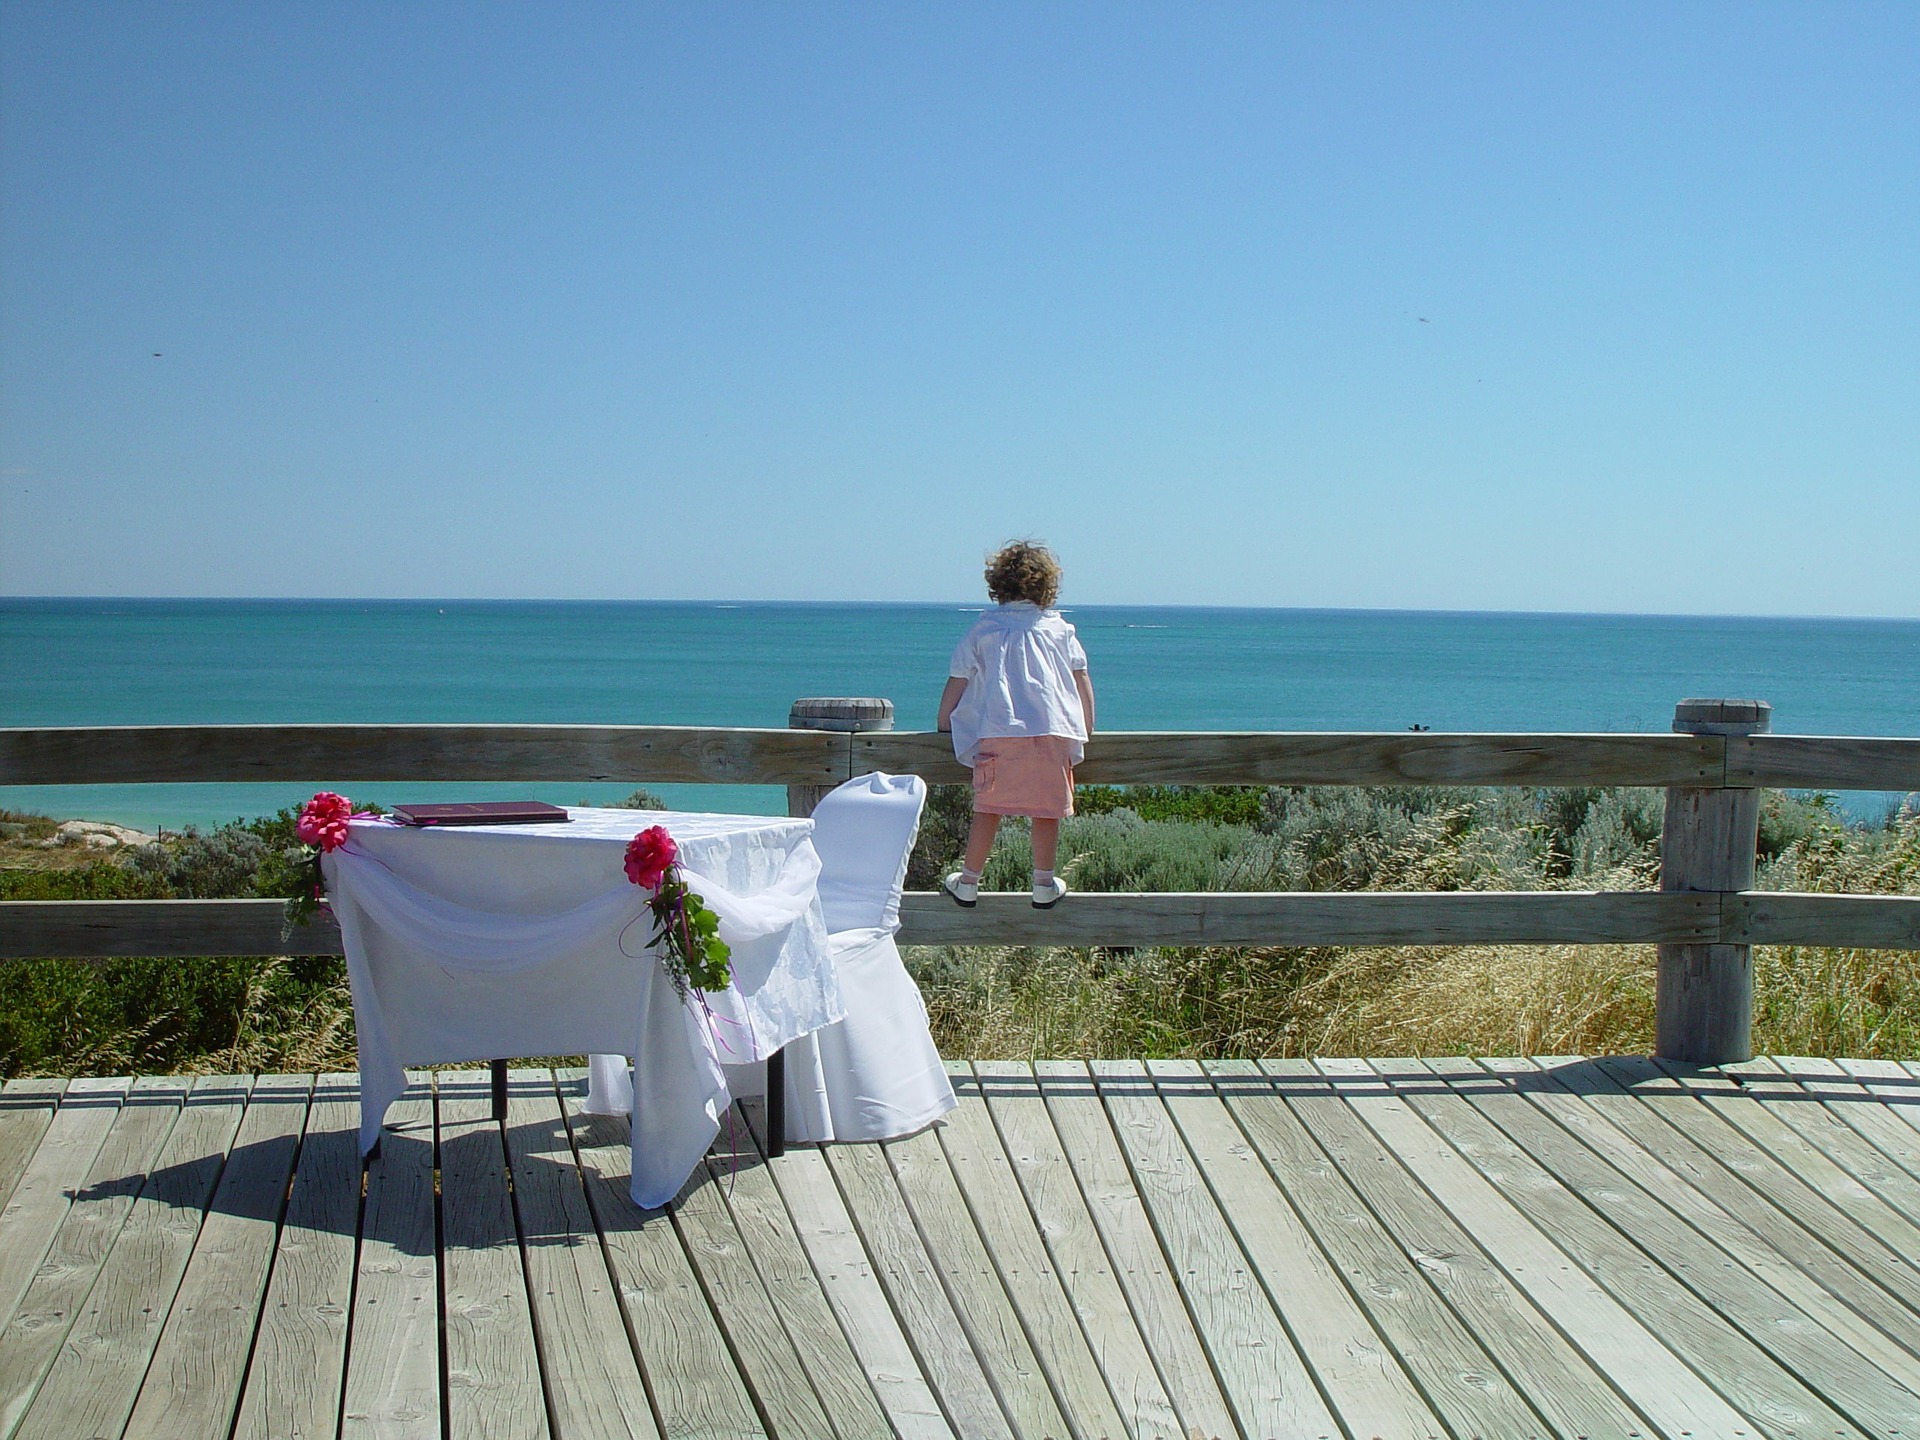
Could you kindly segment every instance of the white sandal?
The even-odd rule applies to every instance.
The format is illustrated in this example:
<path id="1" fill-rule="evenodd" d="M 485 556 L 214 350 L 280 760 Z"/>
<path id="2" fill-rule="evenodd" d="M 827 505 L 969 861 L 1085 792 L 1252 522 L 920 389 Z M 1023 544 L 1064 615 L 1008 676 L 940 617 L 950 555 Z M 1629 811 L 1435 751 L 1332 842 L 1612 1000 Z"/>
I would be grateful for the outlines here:
<path id="1" fill-rule="evenodd" d="M 964 879 L 961 872 L 955 872 L 946 876 L 943 881 L 943 889 L 955 902 L 963 907 L 972 908 L 977 904 L 979 886 L 978 881 L 969 882 Z"/>
<path id="2" fill-rule="evenodd" d="M 1046 884 L 1036 883 L 1032 890 L 1032 907 L 1038 909 L 1050 909 L 1069 892 L 1065 881 L 1056 876 Z"/>

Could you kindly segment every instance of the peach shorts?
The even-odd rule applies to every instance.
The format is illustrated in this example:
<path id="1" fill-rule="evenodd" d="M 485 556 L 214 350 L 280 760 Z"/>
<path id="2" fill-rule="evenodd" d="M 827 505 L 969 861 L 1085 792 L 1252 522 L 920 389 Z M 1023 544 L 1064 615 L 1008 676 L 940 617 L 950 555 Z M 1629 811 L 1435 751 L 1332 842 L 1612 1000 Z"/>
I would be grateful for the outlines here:
<path id="1" fill-rule="evenodd" d="M 1057 819 L 1073 814 L 1073 741 L 1062 736 L 1000 737 L 982 740 L 973 769 L 973 807 L 975 812 Z"/>

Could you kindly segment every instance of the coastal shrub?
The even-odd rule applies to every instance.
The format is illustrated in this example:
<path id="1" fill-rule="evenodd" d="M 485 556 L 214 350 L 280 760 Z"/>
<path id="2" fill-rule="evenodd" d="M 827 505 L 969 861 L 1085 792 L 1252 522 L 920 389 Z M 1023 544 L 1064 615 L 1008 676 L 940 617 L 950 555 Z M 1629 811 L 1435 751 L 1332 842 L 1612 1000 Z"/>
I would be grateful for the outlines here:
<path id="1" fill-rule="evenodd" d="M 1660 790 L 1586 787 L 1271 787 L 1260 792 L 1254 824 L 1160 818 L 1116 802 L 1145 792 L 1227 795 L 1230 813 L 1247 813 L 1248 786 L 1182 791 L 1177 787 L 1083 787 L 1099 797 L 1090 812 L 1064 822 L 1058 868 L 1080 891 L 1459 889 L 1643 889 L 1656 884 L 1664 797 Z M 960 861 L 971 812 L 966 786 L 934 787 L 909 869 L 908 888 L 931 889 Z M 988 889 L 1024 889 L 1030 861 L 1024 821 L 1006 823 L 984 878 Z M 1805 835 L 1811 822 L 1838 814 L 1790 797 L 1770 807 L 1778 836 Z"/>
<path id="2" fill-rule="evenodd" d="M 270 850 L 265 838 L 237 821 L 204 834 L 191 826 L 177 837 L 135 848 L 127 860 L 131 870 L 163 879 L 171 893 L 178 898 L 236 898 L 254 894 L 257 875 Z"/>
<path id="3" fill-rule="evenodd" d="M 938 888 L 944 875 L 957 868 L 963 856 L 971 819 L 971 791 L 968 785 L 932 785 L 929 790 L 915 843 L 910 855 L 906 883 L 908 889 L 927 890 Z"/>
<path id="4" fill-rule="evenodd" d="M 1075 788 L 1075 814 L 1063 826 L 1060 870 L 1073 853 L 1077 822 L 1090 817 L 1124 814 L 1146 821 L 1183 821 L 1250 827 L 1258 820 L 1264 791 L 1261 787 L 1079 786 Z M 908 867 L 907 888 L 932 889 L 961 862 L 971 821 L 971 791 L 967 785 L 933 785 Z M 1006 825 L 985 879 L 989 888 L 1026 888 L 1025 870 L 1031 862 L 1016 833 L 1020 825 Z M 1102 881 L 1105 866 L 1089 862 L 1076 883 L 1085 890 L 1119 890 L 1163 888 L 1233 888 L 1216 884 L 1201 886 L 1155 886 Z M 1087 844 L 1103 849 L 1091 837 Z M 1163 840 L 1172 832 L 1156 832 Z M 1002 885 L 1000 876 L 1013 876 Z"/>
<path id="5" fill-rule="evenodd" d="M 1840 826 L 1867 832 L 1879 827 L 1850 824 L 1833 796 L 1824 792 L 1800 793 L 1769 790 L 1762 793 L 1757 842 L 1757 854 L 1762 862 L 1773 860 L 1812 832 L 1824 826 Z"/>
<path id="6" fill-rule="evenodd" d="M 1878 827 L 1847 825 L 1830 811 L 1816 810 L 1815 817 L 1772 857 L 1758 868 L 1758 888 L 1797 891 L 1909 894 L 1920 893 L 1920 809 L 1902 807 Z"/>
<path id="7" fill-rule="evenodd" d="M 115 860 L 99 859 L 77 869 L 0 869 L 0 900 L 112 900 L 173 898 L 163 875 L 137 871 Z M 13 962 L 0 962 L 2 969 Z"/>
<path id="8" fill-rule="evenodd" d="M 57 833 L 58 823 L 50 817 L 0 808 L 0 841 L 44 841 L 50 839 Z"/>
<path id="9" fill-rule="evenodd" d="M 634 790 L 614 807 L 634 810 L 663 811 L 669 808 L 663 800 L 648 789 L 641 787 Z"/>
<path id="10" fill-rule="evenodd" d="M 1258 823 L 1265 791 L 1261 786 L 1198 786 L 1140 785 L 1132 786 L 1076 786 L 1074 803 L 1077 815 L 1096 815 L 1126 809 L 1146 820 L 1200 821 L 1228 825 L 1252 826 Z"/>
<path id="11" fill-rule="evenodd" d="M 1254 890 L 1275 888 L 1273 842 L 1246 827 L 1201 821 L 1151 820 L 1126 809 L 1063 821 L 1057 871 L 1083 892 L 1137 892 Z M 1023 875 L 1027 867 L 1017 862 L 1016 874 Z"/>
<path id="12" fill-rule="evenodd" d="M 1618 788 L 1601 792 L 1588 803 L 1577 825 L 1567 837 L 1569 875 L 1592 876 L 1623 870 L 1633 873 L 1641 884 L 1618 888 L 1650 888 L 1657 879 L 1659 862 L 1658 847 L 1664 816 L 1664 796 L 1656 790 Z"/>

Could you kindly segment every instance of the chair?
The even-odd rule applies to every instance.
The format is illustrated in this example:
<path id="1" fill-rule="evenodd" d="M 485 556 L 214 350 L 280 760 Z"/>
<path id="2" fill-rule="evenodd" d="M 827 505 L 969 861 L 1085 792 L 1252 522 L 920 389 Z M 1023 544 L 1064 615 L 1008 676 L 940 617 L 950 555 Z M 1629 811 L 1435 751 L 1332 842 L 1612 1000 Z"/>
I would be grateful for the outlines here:
<path id="1" fill-rule="evenodd" d="M 786 1047 L 786 1138 L 793 1141 L 876 1140 L 904 1135 L 925 1127 L 955 1106 L 954 1093 L 930 1034 L 923 999 L 900 959 L 895 937 L 908 860 L 927 793 L 920 778 L 876 773 L 852 779 L 825 796 L 815 808 L 813 842 L 821 858 L 819 892 L 847 1018 Z M 728 1067 L 730 1088 L 737 1095 L 763 1089 L 763 1066 Z"/>

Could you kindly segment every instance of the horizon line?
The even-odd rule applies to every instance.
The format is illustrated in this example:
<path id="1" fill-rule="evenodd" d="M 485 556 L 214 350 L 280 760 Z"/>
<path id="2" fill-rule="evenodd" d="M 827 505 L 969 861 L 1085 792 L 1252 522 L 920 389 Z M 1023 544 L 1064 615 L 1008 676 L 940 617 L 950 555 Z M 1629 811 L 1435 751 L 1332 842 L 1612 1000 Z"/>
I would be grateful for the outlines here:
<path id="1" fill-rule="evenodd" d="M 904 607 L 983 611 L 991 603 L 978 600 L 865 600 L 615 597 L 188 595 L 0 594 L 0 604 L 48 602 L 128 603 L 478 606 L 485 605 L 572 606 L 644 605 L 720 608 L 773 607 Z M 1822 621 L 1903 624 L 1920 624 L 1920 616 L 1834 613 L 1792 614 L 1779 612 L 1458 608 L 1450 607 L 1272 605 L 1177 602 L 1088 601 L 1055 605 L 1061 611 L 1110 609 L 1255 612 L 1341 615 L 1706 620 Z"/>

